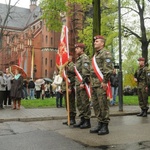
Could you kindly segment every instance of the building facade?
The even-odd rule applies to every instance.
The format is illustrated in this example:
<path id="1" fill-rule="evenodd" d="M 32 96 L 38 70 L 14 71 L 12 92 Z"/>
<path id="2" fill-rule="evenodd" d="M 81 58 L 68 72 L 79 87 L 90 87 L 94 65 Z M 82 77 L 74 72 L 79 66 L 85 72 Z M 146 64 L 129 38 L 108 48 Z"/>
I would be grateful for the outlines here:
<path id="1" fill-rule="evenodd" d="M 20 66 L 24 69 L 28 76 L 28 78 L 32 78 L 36 79 L 41 78 L 47 78 L 47 77 L 52 79 L 55 71 L 56 71 L 56 59 L 55 59 L 59 43 L 60 38 L 60 34 L 53 31 L 48 31 L 44 22 L 40 17 L 41 15 L 41 10 L 39 6 L 37 6 L 37 0 L 30 0 L 31 4 L 29 9 L 14 6 L 8 7 L 8 5 L 0 4 L 0 70 L 5 71 L 5 68 L 9 67 L 15 64 Z M 70 4 L 72 15 L 68 16 L 64 16 L 64 18 L 69 30 L 69 49 L 71 54 L 75 57 L 74 49 L 74 45 L 78 42 L 78 30 L 83 30 L 83 24 L 84 14 L 81 10 L 79 6 L 75 4 Z"/>
<path id="2" fill-rule="evenodd" d="M 30 9 L 22 8 L 14 6 L 10 6 L 10 9 L 7 4 L 6 6 L 5 4 L 0 4 L 0 60 L 0 70 L 5 71 L 5 68 L 10 67 L 10 66 L 15 64 L 20 66 L 24 69 L 28 76 L 28 78 L 32 78 L 36 79 L 41 78 L 52 78 L 55 70 L 55 56 L 57 52 L 59 40 L 60 40 L 60 33 L 57 33 L 53 31 L 49 32 L 46 27 L 44 21 L 40 19 L 41 14 L 41 10 L 39 6 L 36 5 L 36 0 L 31 0 Z M 8 16 L 7 18 L 5 17 Z"/>

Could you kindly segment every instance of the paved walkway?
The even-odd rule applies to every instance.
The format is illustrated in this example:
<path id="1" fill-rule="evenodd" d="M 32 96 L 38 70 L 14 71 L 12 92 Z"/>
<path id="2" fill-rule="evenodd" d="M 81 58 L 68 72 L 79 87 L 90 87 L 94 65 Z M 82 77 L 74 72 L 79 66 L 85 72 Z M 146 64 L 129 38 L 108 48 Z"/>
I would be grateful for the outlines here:
<path id="1" fill-rule="evenodd" d="M 22 106 L 20 110 L 13 110 L 9 107 L 5 107 L 5 109 L 1 110 L 0 111 L 0 122 L 11 121 L 33 121 L 48 120 L 65 119 L 67 117 L 67 113 L 65 108 L 40 108 L 30 109 L 26 109 L 23 107 Z M 140 110 L 141 109 L 137 106 L 123 106 L 123 111 L 119 111 L 119 107 L 117 106 L 111 106 L 110 109 L 110 115 L 113 116 L 131 115 L 136 115 Z M 94 113 L 92 108 L 92 117 L 94 117 Z"/>

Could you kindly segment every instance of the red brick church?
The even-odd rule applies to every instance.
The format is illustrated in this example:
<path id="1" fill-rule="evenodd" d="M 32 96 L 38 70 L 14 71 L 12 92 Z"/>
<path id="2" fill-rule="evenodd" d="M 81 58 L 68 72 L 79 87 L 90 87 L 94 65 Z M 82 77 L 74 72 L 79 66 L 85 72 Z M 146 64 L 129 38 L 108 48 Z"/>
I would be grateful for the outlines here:
<path id="1" fill-rule="evenodd" d="M 0 70 L 5 71 L 5 67 L 6 68 L 14 64 L 16 64 L 20 66 L 24 69 L 27 74 L 29 78 L 31 77 L 35 79 L 41 78 L 45 78 L 47 77 L 52 79 L 54 72 L 56 68 L 55 58 L 57 51 L 60 38 L 60 34 L 53 31 L 50 32 L 48 31 L 44 22 L 40 17 L 42 12 L 39 6 L 37 6 L 37 0 L 30 0 L 30 9 L 13 6 L 9 6 L 5 4 L 0 4 Z M 82 14 L 75 14 L 70 18 L 66 18 L 69 30 L 69 46 L 71 51 L 73 51 L 75 42 L 77 42 L 77 32 L 76 30 L 82 27 L 82 24 L 78 25 L 75 21 L 77 20 L 76 17 L 81 18 L 77 21 L 82 20 Z M 72 7 L 76 10 L 72 10 L 77 13 L 78 7 Z M 6 20 L 6 15 L 8 17 Z"/>

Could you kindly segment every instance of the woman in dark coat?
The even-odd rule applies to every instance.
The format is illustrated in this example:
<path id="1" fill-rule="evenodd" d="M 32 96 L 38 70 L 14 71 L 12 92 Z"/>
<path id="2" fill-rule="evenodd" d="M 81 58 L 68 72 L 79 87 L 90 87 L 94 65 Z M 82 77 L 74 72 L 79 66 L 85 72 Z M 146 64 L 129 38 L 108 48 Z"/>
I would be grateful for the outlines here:
<path id="1" fill-rule="evenodd" d="M 19 71 L 20 70 L 16 68 L 15 70 L 15 74 L 14 78 L 12 82 L 11 95 L 11 97 L 13 101 L 13 109 L 18 109 L 19 110 L 20 109 L 22 94 L 23 82 L 23 78 L 20 73 Z M 18 105 L 16 108 L 16 104 L 18 101 Z"/>

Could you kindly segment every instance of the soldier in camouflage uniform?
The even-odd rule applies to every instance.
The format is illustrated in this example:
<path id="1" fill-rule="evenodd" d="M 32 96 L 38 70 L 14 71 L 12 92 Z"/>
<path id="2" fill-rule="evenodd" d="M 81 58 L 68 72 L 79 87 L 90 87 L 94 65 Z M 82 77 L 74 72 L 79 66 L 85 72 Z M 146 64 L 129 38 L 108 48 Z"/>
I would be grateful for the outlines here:
<path id="1" fill-rule="evenodd" d="M 66 76 L 67 74 L 69 81 L 70 79 L 70 83 L 68 85 L 69 101 L 69 105 L 70 111 L 69 109 L 70 117 L 70 125 L 72 125 L 76 123 L 75 119 L 76 113 L 75 98 L 75 78 L 74 63 L 72 61 L 72 57 L 71 55 L 69 56 L 68 65 L 67 63 L 65 70 L 66 68 Z M 64 78 L 62 84 L 62 89 L 64 96 L 66 107 L 67 110 L 67 106 L 66 91 L 66 82 Z M 68 124 L 67 120 L 66 122 L 63 122 L 63 124 L 68 125 Z"/>
<path id="2" fill-rule="evenodd" d="M 103 36 L 99 35 L 94 37 L 94 47 L 96 50 L 94 57 L 97 65 L 99 69 L 102 73 L 103 75 L 103 79 L 101 83 L 95 72 L 92 65 L 91 66 L 90 71 L 91 69 L 91 80 L 92 96 L 92 101 L 94 112 L 98 122 L 98 125 L 95 127 L 90 129 L 90 133 L 98 133 L 98 135 L 102 135 L 107 134 L 109 133 L 108 124 L 110 119 L 109 118 L 109 99 L 107 98 L 107 94 L 106 89 L 107 91 L 107 85 L 110 79 L 110 77 L 113 71 L 113 68 L 112 57 L 110 53 L 104 49 L 105 44 L 105 40 Z M 92 62 L 93 64 L 93 60 L 92 58 Z"/>
<path id="3" fill-rule="evenodd" d="M 75 123 L 74 127 L 83 129 L 92 127 L 91 126 L 90 121 L 91 114 L 89 98 L 88 98 L 85 87 L 85 83 L 89 84 L 90 70 L 90 66 L 89 57 L 84 53 L 85 45 L 83 43 L 79 43 L 75 44 L 75 50 L 77 57 L 75 65 L 76 65 L 76 70 L 77 68 L 78 72 L 82 77 L 82 82 L 78 80 L 78 76 L 76 72 L 76 79 L 75 83 L 76 87 L 76 94 L 77 106 L 79 113 L 80 120 L 76 125 Z"/>
<path id="4" fill-rule="evenodd" d="M 139 103 L 140 109 L 141 107 L 141 111 L 138 115 L 137 113 L 137 116 L 147 117 L 147 112 L 149 108 L 148 105 L 148 92 L 147 77 L 147 67 L 145 65 L 145 58 L 142 57 L 138 59 L 139 63 L 139 67 L 136 71 L 134 75 L 134 79 L 137 83 L 138 97 Z"/>

